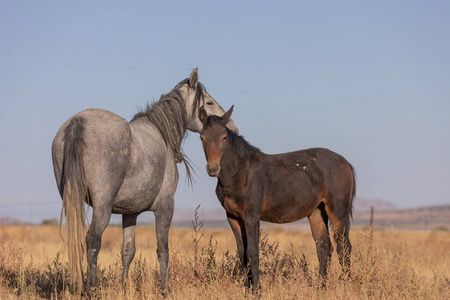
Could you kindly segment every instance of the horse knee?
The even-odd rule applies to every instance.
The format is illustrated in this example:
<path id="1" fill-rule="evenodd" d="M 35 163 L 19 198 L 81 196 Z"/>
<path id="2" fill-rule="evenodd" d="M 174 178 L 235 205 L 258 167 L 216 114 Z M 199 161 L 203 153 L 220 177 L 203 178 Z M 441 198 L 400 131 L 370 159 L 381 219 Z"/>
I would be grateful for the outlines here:
<path id="1" fill-rule="evenodd" d="M 90 230 L 89 230 L 86 236 L 86 245 L 88 250 L 93 250 L 94 252 L 94 253 L 99 251 L 101 247 L 101 234 L 98 234 Z"/>
<path id="2" fill-rule="evenodd" d="M 105 218 L 98 221 L 98 217 L 94 216 L 93 215 L 93 219 L 88 231 L 86 235 L 86 240 L 87 246 L 96 249 L 100 249 L 101 245 L 101 241 L 103 233 L 108 225 L 109 223 L 109 218 Z"/>
<path id="3" fill-rule="evenodd" d="M 129 269 L 131 263 L 134 258 L 136 247 L 135 249 L 135 244 L 131 242 L 130 242 L 123 245 L 122 254 L 122 264 L 123 266 L 122 281 L 125 292 L 126 290 L 126 282 L 128 277 Z"/>
<path id="4" fill-rule="evenodd" d="M 323 239 L 325 240 L 320 240 L 316 241 L 316 249 L 320 260 L 321 259 L 328 259 L 331 257 L 332 247 L 331 243 L 329 239 Z"/>
<path id="5" fill-rule="evenodd" d="M 165 260 L 168 259 L 168 247 L 166 246 L 162 246 L 158 245 L 156 251 L 158 259 L 160 262 Z"/>

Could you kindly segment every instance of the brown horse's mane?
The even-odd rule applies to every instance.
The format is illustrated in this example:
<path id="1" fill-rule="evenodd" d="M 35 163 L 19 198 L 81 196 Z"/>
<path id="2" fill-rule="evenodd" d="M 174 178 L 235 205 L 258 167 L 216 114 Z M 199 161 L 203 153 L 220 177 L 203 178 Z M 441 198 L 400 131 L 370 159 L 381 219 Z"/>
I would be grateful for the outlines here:
<path id="1" fill-rule="evenodd" d="M 210 115 L 212 116 L 208 116 L 207 120 L 205 121 L 204 128 L 206 128 L 215 124 L 219 124 L 227 130 L 228 142 L 230 144 L 231 148 L 238 157 L 243 158 L 251 157 L 253 155 L 257 153 L 261 153 L 260 149 L 252 145 L 242 136 L 237 134 L 233 131 L 226 127 L 223 123 L 222 118 L 214 115 Z"/>
<path id="2" fill-rule="evenodd" d="M 245 139 L 243 136 L 238 135 L 230 129 L 226 128 L 228 134 L 229 142 L 236 154 L 241 158 L 250 157 L 255 154 L 260 153 L 262 153 L 260 149 L 252 145 L 247 141 Z"/>

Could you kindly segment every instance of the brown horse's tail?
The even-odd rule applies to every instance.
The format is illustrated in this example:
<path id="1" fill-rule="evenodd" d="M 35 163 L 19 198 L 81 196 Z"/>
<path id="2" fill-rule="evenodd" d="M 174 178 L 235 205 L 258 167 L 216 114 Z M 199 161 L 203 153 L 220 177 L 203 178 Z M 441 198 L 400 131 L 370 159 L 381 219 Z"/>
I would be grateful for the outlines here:
<path id="1" fill-rule="evenodd" d="M 351 194 L 349 206 L 350 212 L 350 216 L 353 220 L 354 203 L 356 192 L 356 173 L 354 167 L 350 164 L 348 165 L 350 166 L 353 176 L 353 186 Z"/>
<path id="2" fill-rule="evenodd" d="M 64 130 L 64 155 L 61 179 L 60 190 L 63 200 L 63 207 L 61 213 L 61 224 L 63 219 L 63 213 L 65 214 L 66 222 L 66 241 L 68 248 L 68 256 L 70 281 L 73 292 L 80 294 L 83 289 L 83 265 L 85 258 L 85 250 L 86 246 L 85 237 L 85 211 L 84 202 L 87 201 L 88 195 L 84 172 L 83 161 L 83 149 L 85 145 L 83 137 L 84 125 L 83 119 L 75 116 Z"/>

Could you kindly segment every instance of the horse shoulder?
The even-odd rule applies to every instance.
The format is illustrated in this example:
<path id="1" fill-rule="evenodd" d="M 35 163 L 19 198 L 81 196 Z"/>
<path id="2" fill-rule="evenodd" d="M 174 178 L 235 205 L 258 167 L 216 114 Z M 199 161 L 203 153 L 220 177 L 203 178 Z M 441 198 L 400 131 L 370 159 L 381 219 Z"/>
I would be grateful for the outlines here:
<path id="1" fill-rule="evenodd" d="M 242 191 L 237 187 L 229 181 L 225 179 L 225 182 L 222 177 L 222 180 L 219 179 L 216 188 L 216 194 L 219 201 L 224 208 L 227 213 L 234 217 L 244 219 L 245 216 L 246 200 L 245 196 L 242 195 Z"/>
<path id="2" fill-rule="evenodd" d="M 164 174 L 164 169 L 166 168 L 167 156 L 167 148 L 163 139 L 157 129 L 147 122 L 131 122 L 130 125 L 131 146 L 130 144 L 131 152 L 131 158 L 130 167 L 138 174 L 142 175 L 149 172 L 153 174 L 149 175 L 151 176 L 155 175 L 152 173 L 159 173 Z"/>
<path id="3" fill-rule="evenodd" d="M 123 183 L 118 193 L 115 203 L 115 207 L 124 207 L 128 206 L 132 203 L 136 211 L 152 210 L 154 205 L 158 203 L 157 199 L 162 199 L 174 194 L 177 185 L 172 183 L 178 181 L 178 175 L 174 159 L 170 160 L 167 147 L 160 134 L 155 127 L 144 120 L 136 120 L 129 123 L 131 140 L 130 150 L 130 160 Z"/>

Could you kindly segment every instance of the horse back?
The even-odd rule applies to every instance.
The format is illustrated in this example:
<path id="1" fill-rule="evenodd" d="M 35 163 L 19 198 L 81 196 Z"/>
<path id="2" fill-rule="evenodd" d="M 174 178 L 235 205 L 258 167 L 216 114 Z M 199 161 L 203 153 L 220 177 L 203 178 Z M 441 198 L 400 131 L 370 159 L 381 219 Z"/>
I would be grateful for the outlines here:
<path id="1" fill-rule="evenodd" d="M 348 161 L 343 156 L 325 148 L 311 148 L 303 150 L 275 155 L 271 155 L 275 165 L 274 169 L 278 172 L 286 172 L 292 180 L 302 180 L 318 186 L 327 186 L 327 189 L 332 189 L 332 186 L 339 183 L 344 183 L 344 181 L 353 182 L 353 175 L 352 168 Z M 301 175 L 301 178 L 296 177 Z"/>

